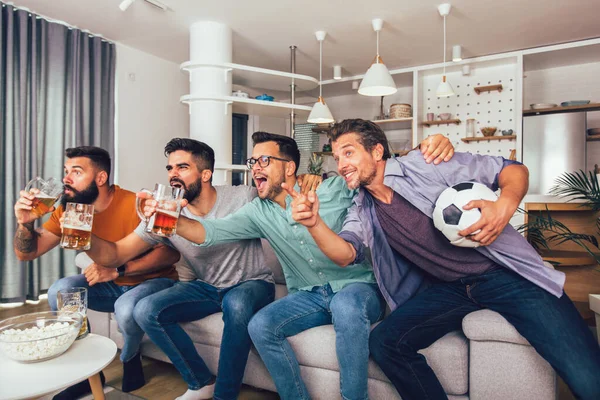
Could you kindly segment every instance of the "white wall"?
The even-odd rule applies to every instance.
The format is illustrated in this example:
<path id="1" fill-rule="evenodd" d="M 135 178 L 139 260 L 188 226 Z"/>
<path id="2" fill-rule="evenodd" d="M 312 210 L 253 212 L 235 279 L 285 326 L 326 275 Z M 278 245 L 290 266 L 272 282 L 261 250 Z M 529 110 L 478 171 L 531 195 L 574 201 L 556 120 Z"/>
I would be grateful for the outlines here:
<path id="1" fill-rule="evenodd" d="M 524 108 L 529 108 L 530 104 L 537 103 L 555 103 L 559 106 L 561 102 L 572 100 L 590 100 L 594 102 L 600 102 L 600 82 L 597 75 L 600 70 L 600 63 L 590 63 L 526 72 L 524 82 Z M 600 142 L 588 142 L 587 151 L 587 170 L 593 169 L 594 164 L 600 164 Z M 600 112 L 589 112 L 587 120 L 588 128 L 600 128 Z"/>
<path id="2" fill-rule="evenodd" d="M 189 137 L 189 116 L 187 107 L 179 102 L 179 97 L 189 92 L 188 76 L 180 71 L 179 65 L 117 43 L 117 60 L 116 71 L 117 79 L 116 102 L 116 168 L 115 183 L 129 190 L 136 191 L 143 187 L 152 189 L 155 183 L 168 183 L 165 167 L 166 161 L 163 151 L 165 145 L 172 137 Z"/>

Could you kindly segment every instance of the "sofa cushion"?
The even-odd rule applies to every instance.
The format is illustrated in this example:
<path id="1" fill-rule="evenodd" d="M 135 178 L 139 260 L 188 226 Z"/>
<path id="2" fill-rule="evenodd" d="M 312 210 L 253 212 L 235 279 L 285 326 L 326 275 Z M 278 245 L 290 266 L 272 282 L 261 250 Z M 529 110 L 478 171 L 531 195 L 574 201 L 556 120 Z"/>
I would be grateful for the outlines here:
<path id="1" fill-rule="evenodd" d="M 451 332 L 427 348 L 420 351 L 427 359 L 429 364 L 435 372 L 445 390 L 449 394 L 462 395 L 468 391 L 468 342 L 461 332 Z M 335 332 L 332 325 L 324 325 L 307 330 L 289 338 L 290 343 L 300 364 L 305 366 L 339 371 L 335 343 Z M 222 313 L 216 313 L 200 320 L 182 324 L 183 327 L 195 343 L 220 347 L 223 327 Z M 371 360 L 369 364 L 369 377 L 388 382 L 387 378 L 375 363 Z"/>
<path id="2" fill-rule="evenodd" d="M 485 309 L 470 313 L 462 320 L 463 332 L 468 339 L 478 341 L 499 341 L 525 345 L 529 345 L 528 341 L 518 333 L 514 326 L 507 321 L 504 317 L 497 312 Z"/>
<path id="3" fill-rule="evenodd" d="M 465 394 L 468 390 L 468 342 L 461 332 L 451 332 L 420 352 L 425 355 L 429 364 L 437 375 L 446 393 L 458 395 Z M 288 339 L 301 365 L 339 371 L 335 343 L 335 332 L 332 325 L 326 325 L 306 330 Z M 375 363 L 370 359 L 369 366 L 369 377 L 383 381 L 389 382 L 387 378 Z"/>

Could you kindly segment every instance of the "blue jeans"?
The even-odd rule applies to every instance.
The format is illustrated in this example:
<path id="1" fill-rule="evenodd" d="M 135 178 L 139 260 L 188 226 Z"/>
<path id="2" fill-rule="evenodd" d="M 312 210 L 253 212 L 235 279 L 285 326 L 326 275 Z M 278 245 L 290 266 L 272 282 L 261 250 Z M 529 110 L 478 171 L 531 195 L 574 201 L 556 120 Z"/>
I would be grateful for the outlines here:
<path id="1" fill-rule="evenodd" d="M 556 371 L 569 386 L 578 399 L 600 399 L 600 347 L 567 295 L 557 298 L 519 275 L 504 268 L 499 268 L 488 273 L 466 277 L 452 282 L 436 284 L 411 299 L 397 309 L 372 331 L 370 341 L 370 350 L 373 357 L 394 385 L 403 399 L 447 399 L 446 395 L 440 383 L 424 357 L 417 351 L 427 347 L 450 331 L 460 330 L 463 318 L 469 313 L 484 308 L 490 309 L 503 315 L 517 330 Z"/>
<path id="2" fill-rule="evenodd" d="M 274 300 L 274 284 L 260 280 L 250 280 L 231 287 L 220 289 L 201 281 L 179 282 L 169 289 L 148 297 L 139 302 L 134 310 L 134 318 L 155 344 L 159 346 L 176 367 L 191 390 L 197 390 L 209 383 L 214 377 L 197 352 L 191 339 L 178 323 L 198 320 L 215 313 L 223 311 L 224 328 L 221 343 L 218 370 L 214 395 L 214 399 L 237 399 L 251 346 L 251 342 L 248 332 L 248 324 L 252 316 L 260 309 Z"/>
<path id="3" fill-rule="evenodd" d="M 80 274 L 59 279 L 48 290 L 48 302 L 52 310 L 57 310 L 57 294 L 59 290 L 74 287 L 84 287 L 88 289 L 88 308 L 99 312 L 114 312 L 116 320 L 124 338 L 124 343 L 120 358 L 122 362 L 127 362 L 137 354 L 144 332 L 133 318 L 133 311 L 136 304 L 145 297 L 172 286 L 176 282 L 168 278 L 160 278 L 150 279 L 134 286 L 120 286 L 111 281 L 89 286 L 84 274 Z"/>
<path id="4" fill-rule="evenodd" d="M 385 308 L 383 299 L 375 284 L 354 283 L 348 285 L 338 292 L 334 294 L 329 284 L 314 288 L 310 291 L 299 291 L 283 298 L 266 307 L 254 316 L 249 325 L 250 336 L 273 378 L 280 397 L 285 400 L 310 399 L 308 391 L 301 377 L 299 364 L 287 338 L 314 327 L 333 323 L 336 335 L 336 349 L 340 370 L 341 394 L 344 399 L 361 400 L 368 398 L 368 339 L 371 325 L 382 317 Z"/>

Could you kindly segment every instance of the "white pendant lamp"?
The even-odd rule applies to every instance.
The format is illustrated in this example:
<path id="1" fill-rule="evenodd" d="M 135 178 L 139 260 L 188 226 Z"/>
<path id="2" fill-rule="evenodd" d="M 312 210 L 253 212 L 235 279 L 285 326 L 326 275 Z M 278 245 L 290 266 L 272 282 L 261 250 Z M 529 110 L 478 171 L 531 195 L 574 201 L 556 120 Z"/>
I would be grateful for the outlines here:
<path id="1" fill-rule="evenodd" d="M 374 19 L 372 22 L 373 29 L 377 34 L 377 53 L 375 61 L 370 67 L 363 78 L 358 91 L 359 94 L 367 96 L 384 96 L 393 94 L 397 92 L 397 88 L 393 79 L 383 61 L 379 55 L 379 33 L 382 29 L 383 23 L 383 19 Z"/>
<path id="2" fill-rule="evenodd" d="M 322 96 L 322 45 L 326 35 L 326 31 L 317 31 L 315 35 L 320 44 L 319 83 L 319 96 L 317 102 L 314 104 L 312 109 L 306 122 L 320 124 L 331 123 L 335 121 L 331 113 Z"/>
<path id="3" fill-rule="evenodd" d="M 436 91 L 436 97 L 449 97 L 455 95 L 453 88 L 447 80 L 446 75 L 446 18 L 449 14 L 451 9 L 451 4 L 447 3 L 438 6 L 438 10 L 444 21 L 444 26 L 443 55 L 443 74 L 442 81 L 439 85 Z"/>
<path id="4" fill-rule="evenodd" d="M 460 45 L 454 45 L 452 49 L 452 61 L 454 62 L 458 62 L 462 61 L 462 49 Z"/>

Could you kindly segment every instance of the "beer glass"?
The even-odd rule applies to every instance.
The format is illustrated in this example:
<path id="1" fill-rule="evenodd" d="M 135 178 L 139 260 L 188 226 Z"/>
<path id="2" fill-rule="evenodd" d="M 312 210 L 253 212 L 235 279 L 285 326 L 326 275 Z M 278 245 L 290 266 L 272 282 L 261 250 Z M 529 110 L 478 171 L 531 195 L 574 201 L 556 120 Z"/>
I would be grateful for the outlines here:
<path id="1" fill-rule="evenodd" d="M 91 246 L 91 234 L 93 218 L 93 212 L 94 208 L 92 204 L 67 203 L 64 215 L 64 219 L 62 229 L 62 235 L 60 244 L 64 249 L 85 250 L 89 250 Z"/>
<path id="2" fill-rule="evenodd" d="M 53 178 L 45 180 L 40 177 L 36 177 L 27 184 L 25 191 L 30 192 L 32 188 L 36 188 L 40 191 L 34 194 L 35 196 L 32 206 L 32 211 L 40 217 L 48 212 L 63 192 L 63 186 L 61 182 Z"/>
<path id="3" fill-rule="evenodd" d="M 142 211 L 143 199 L 137 198 L 137 211 L 140 218 L 146 222 L 146 231 L 162 237 L 169 237 L 175 234 L 177 222 L 181 209 L 181 204 L 185 191 L 184 189 L 172 187 L 161 184 L 156 184 L 154 192 L 144 188 L 140 191 L 150 194 L 155 201 L 159 202 L 156 208 L 156 212 L 151 218 L 146 218 Z"/>
<path id="4" fill-rule="evenodd" d="M 59 311 L 77 312 L 82 315 L 82 324 L 76 340 L 84 338 L 88 335 L 87 311 L 88 301 L 88 293 L 87 288 L 81 287 L 73 287 L 59 290 L 57 294 L 57 306 Z"/>

